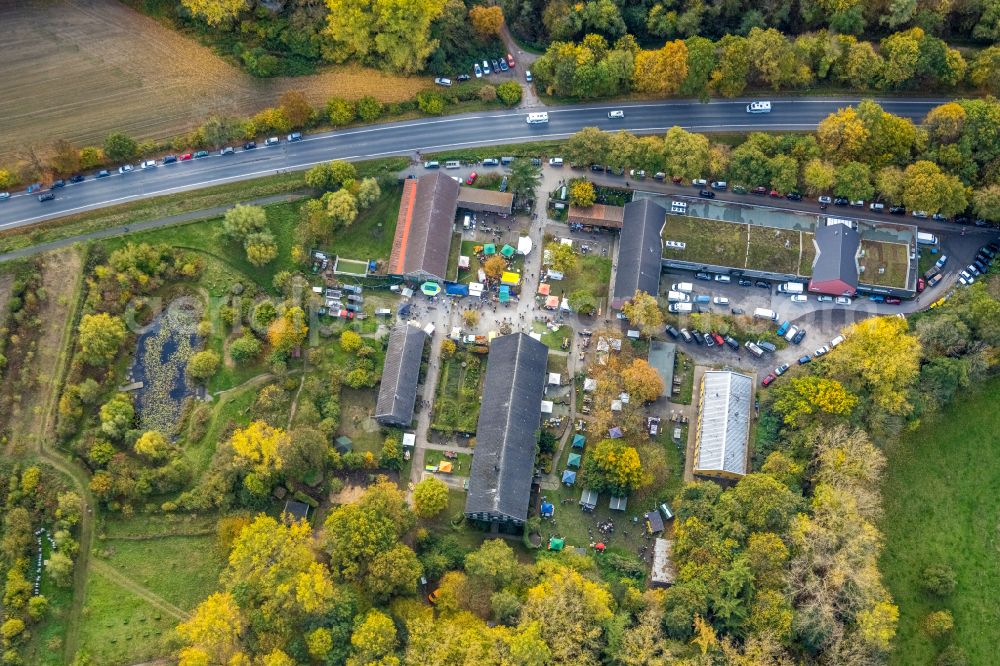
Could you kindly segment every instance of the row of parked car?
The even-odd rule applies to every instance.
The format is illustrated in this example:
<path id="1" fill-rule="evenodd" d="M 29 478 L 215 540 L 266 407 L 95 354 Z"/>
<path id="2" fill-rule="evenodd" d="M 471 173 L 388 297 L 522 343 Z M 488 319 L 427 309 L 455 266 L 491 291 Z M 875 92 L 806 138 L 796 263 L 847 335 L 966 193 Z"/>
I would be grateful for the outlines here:
<path id="1" fill-rule="evenodd" d="M 822 357 L 844 341 L 844 336 L 839 335 L 827 344 L 820 347 L 811 354 L 805 354 L 796 360 L 799 365 L 810 363 L 813 359 Z M 782 329 L 788 327 L 784 335 L 785 339 L 799 345 L 806 332 L 785 321 L 778 330 L 778 334 L 782 335 Z M 762 379 L 762 386 L 767 387 L 779 377 L 789 370 L 790 364 L 786 363 L 780 365 Z M 747 348 L 751 350 L 752 343 L 747 342 Z M 763 347 L 764 343 L 758 341 L 757 346 Z M 791 339 L 789 337 L 793 333 Z"/>
<path id="2" fill-rule="evenodd" d="M 979 249 L 972 263 L 960 272 L 958 280 L 960 284 L 967 286 L 973 284 L 978 277 L 989 272 L 1000 248 L 997 243 L 992 242 Z M 943 265 L 942 260 L 947 260 L 947 256 L 939 260 L 942 266 L 935 265 L 939 270 Z M 935 278 L 940 279 L 940 273 L 930 276 L 929 280 Z"/>
<path id="3" fill-rule="evenodd" d="M 209 157 L 211 152 L 205 150 L 165 156 L 158 162 L 154 159 L 141 161 L 138 167 L 141 171 L 171 164 Z M 80 183 L 87 179 L 83 174 L 76 174 L 68 178 L 55 180 L 47 190 L 38 194 L 38 201 L 43 202 L 55 199 L 55 190 L 65 187 L 69 183 Z M 136 167 L 130 164 L 126 164 L 119 167 L 117 171 L 121 176 L 135 171 Z M 236 153 L 236 147 L 228 146 L 219 150 L 219 156 L 231 155 Z M 285 137 L 288 142 L 302 141 L 302 133 L 294 132 Z M 111 176 L 111 171 L 102 168 L 92 178 L 99 179 Z M 279 145 L 280 141 L 279 137 L 274 136 L 265 140 L 264 145 L 269 146 Z M 257 142 L 249 141 L 243 144 L 243 151 L 257 149 Z M 11 195 L 7 192 L 0 192 L 0 200 L 9 199 Z"/>
<path id="4" fill-rule="evenodd" d="M 509 53 L 504 57 L 483 60 L 482 65 L 474 62 L 473 69 L 476 79 L 481 78 L 484 76 L 488 76 L 492 73 L 497 73 L 506 72 L 515 67 L 515 62 L 513 56 Z M 530 73 L 526 73 L 527 80 L 530 81 Z M 462 75 L 466 80 L 468 79 L 468 75 Z M 458 80 L 463 80 L 461 76 Z"/>

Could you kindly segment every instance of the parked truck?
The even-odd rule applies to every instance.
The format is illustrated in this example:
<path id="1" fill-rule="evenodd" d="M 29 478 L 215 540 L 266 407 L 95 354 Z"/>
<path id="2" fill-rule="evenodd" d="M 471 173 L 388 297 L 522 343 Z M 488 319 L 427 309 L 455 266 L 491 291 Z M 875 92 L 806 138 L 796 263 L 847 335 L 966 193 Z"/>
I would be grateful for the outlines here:
<path id="1" fill-rule="evenodd" d="M 802 283 L 796 282 L 786 282 L 778 285 L 778 290 L 780 293 L 795 294 L 804 294 L 805 287 Z"/>
<path id="2" fill-rule="evenodd" d="M 763 308 L 757 308 L 754 310 L 753 317 L 756 319 L 764 319 L 773 321 L 777 321 L 779 315 L 774 311 L 769 309 Z"/>

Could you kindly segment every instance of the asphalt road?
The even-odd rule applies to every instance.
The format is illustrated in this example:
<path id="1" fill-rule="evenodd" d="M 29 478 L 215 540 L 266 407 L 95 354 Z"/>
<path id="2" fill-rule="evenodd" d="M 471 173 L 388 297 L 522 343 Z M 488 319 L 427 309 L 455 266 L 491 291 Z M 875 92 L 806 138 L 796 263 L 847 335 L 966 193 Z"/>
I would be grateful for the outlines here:
<path id="1" fill-rule="evenodd" d="M 806 99 L 773 99 L 773 111 L 768 114 L 746 114 L 747 100 L 654 102 L 546 108 L 550 118 L 549 124 L 527 125 L 525 112 L 516 110 L 399 122 L 306 136 L 302 141 L 263 147 L 224 156 L 213 153 L 210 157 L 96 179 L 89 175 L 86 181 L 55 190 L 56 200 L 39 202 L 35 194 L 19 192 L 0 204 L 0 231 L 134 200 L 269 175 L 286 170 L 300 170 L 331 159 L 359 160 L 392 155 L 412 155 L 447 149 L 564 138 L 587 126 L 638 133 L 661 133 L 675 124 L 696 131 L 808 130 L 837 109 L 860 101 L 852 98 Z M 886 111 L 920 121 L 932 107 L 944 103 L 945 99 L 890 99 L 878 100 Z M 607 110 L 625 109 L 625 119 L 608 120 Z"/>

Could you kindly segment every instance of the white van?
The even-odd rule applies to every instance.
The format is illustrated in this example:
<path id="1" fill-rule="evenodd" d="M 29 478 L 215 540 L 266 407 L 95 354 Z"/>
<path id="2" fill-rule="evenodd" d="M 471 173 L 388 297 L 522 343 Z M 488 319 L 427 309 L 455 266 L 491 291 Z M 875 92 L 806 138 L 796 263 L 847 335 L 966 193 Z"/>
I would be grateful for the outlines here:
<path id="1" fill-rule="evenodd" d="M 769 113 L 771 110 L 771 101 L 754 101 L 747 105 L 746 109 L 748 113 Z"/>
<path id="2" fill-rule="evenodd" d="M 445 162 L 445 169 L 456 169 L 461 167 L 461 162 L 458 160 L 450 160 Z"/>
<path id="3" fill-rule="evenodd" d="M 613 110 L 608 112 L 608 119 L 621 119 L 625 117 L 623 110 Z"/>
<path id="4" fill-rule="evenodd" d="M 692 312 L 693 308 L 691 303 L 685 303 L 671 303 L 668 307 L 668 311 L 675 314 L 689 314 Z"/>
<path id="5" fill-rule="evenodd" d="M 689 302 L 691 297 L 687 294 L 679 291 L 674 291 L 672 290 L 668 292 L 668 302 Z"/>
<path id="6" fill-rule="evenodd" d="M 938 245 L 938 239 L 936 235 L 924 232 L 917 232 L 917 243 L 923 245 Z"/>
<path id="7" fill-rule="evenodd" d="M 387 308 L 379 308 L 381 309 L 376 309 L 374 314 L 377 316 L 391 316 L 391 310 Z"/>
<path id="8" fill-rule="evenodd" d="M 562 157 L 553 157 L 549 159 L 549 165 L 559 167 L 563 166 L 564 161 Z"/>
<path id="9" fill-rule="evenodd" d="M 471 229 L 471 215 L 466 215 L 464 216 L 463 225 L 463 229 L 467 230 Z"/>
<path id="10" fill-rule="evenodd" d="M 692 293 L 694 288 L 693 283 L 687 282 L 672 283 L 671 290 L 688 294 Z"/>
<path id="11" fill-rule="evenodd" d="M 755 356 L 759 358 L 763 356 L 764 352 L 758 345 L 751 341 L 746 341 L 744 347 L 749 351 Z"/>
<path id="12" fill-rule="evenodd" d="M 545 124 L 549 122 L 549 117 L 547 112 L 538 112 L 534 113 L 529 113 L 526 120 L 527 124 Z"/>
<path id="13" fill-rule="evenodd" d="M 440 163 L 437 161 L 425 161 L 423 165 L 425 169 L 436 169 L 440 167 Z"/>
<path id="14" fill-rule="evenodd" d="M 778 291 L 782 293 L 793 294 L 804 294 L 804 286 L 802 283 L 794 282 L 788 282 L 778 285 Z"/>
<path id="15" fill-rule="evenodd" d="M 756 319 L 765 319 L 773 321 L 777 321 L 779 315 L 774 311 L 769 309 L 763 308 L 757 308 L 754 310 L 753 317 Z"/>

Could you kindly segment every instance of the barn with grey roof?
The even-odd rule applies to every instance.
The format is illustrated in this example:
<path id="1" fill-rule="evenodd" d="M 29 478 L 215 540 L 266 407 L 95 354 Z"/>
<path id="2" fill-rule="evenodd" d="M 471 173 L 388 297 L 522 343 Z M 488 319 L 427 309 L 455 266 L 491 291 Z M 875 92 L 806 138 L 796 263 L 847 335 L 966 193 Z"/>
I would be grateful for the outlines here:
<path id="1" fill-rule="evenodd" d="M 490 347 L 465 511 L 468 518 L 500 525 L 523 526 L 527 518 L 546 372 L 548 348 L 522 332 L 494 338 Z"/>
<path id="2" fill-rule="evenodd" d="M 427 338 L 426 332 L 415 326 L 401 323 L 391 330 L 376 407 L 375 420 L 385 426 L 407 427 L 412 423 L 424 343 Z"/>
<path id="3" fill-rule="evenodd" d="M 611 304 L 613 308 L 620 309 L 638 290 L 655 296 L 658 292 L 662 265 L 662 245 L 661 234 L 665 224 L 666 211 L 651 199 L 645 198 L 624 205 L 623 224 L 619 240 L 618 257 L 614 285 L 614 292 Z"/>

